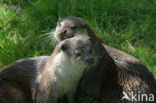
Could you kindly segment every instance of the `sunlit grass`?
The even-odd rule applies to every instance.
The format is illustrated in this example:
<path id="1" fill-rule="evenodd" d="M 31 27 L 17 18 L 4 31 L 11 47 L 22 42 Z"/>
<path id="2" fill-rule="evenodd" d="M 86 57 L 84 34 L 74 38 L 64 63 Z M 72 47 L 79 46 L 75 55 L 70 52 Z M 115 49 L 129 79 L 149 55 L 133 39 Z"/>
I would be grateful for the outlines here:
<path id="1" fill-rule="evenodd" d="M 155 0 L 0 0 L 0 68 L 16 60 L 25 58 L 30 57 L 34 57 L 42 55 L 50 55 L 54 47 L 52 47 L 50 42 L 48 43 L 49 38 L 44 35 L 54 29 L 57 21 L 59 17 L 74 16 L 81 17 L 85 19 L 90 25 L 97 35 L 102 39 L 104 43 L 124 51 L 134 56 L 144 63 L 152 73 L 156 75 L 156 22 L 156 6 L 155 8 L 156 2 Z M 97 103 L 97 101 L 93 101 L 93 98 L 88 97 L 80 96 L 77 103 Z"/>

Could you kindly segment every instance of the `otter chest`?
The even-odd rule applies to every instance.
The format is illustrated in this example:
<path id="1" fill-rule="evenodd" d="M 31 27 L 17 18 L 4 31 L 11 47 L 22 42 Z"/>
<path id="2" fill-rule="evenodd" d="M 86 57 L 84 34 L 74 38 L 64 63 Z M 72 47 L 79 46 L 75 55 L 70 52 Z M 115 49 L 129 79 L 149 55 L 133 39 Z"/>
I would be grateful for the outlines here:
<path id="1" fill-rule="evenodd" d="M 51 85 L 53 89 L 54 93 L 56 93 L 57 96 L 61 96 L 67 93 L 71 90 L 76 87 L 79 80 L 83 72 L 84 68 L 80 68 L 80 66 L 71 64 L 68 62 L 67 58 L 66 58 L 63 56 L 61 56 L 62 54 L 58 55 L 57 56 L 55 59 L 57 59 L 57 63 L 55 63 L 55 68 L 54 66 L 50 69 L 53 70 L 52 73 L 53 74 L 52 79 Z M 60 58 L 61 57 L 61 60 Z M 53 69 L 54 68 L 56 69 Z"/>

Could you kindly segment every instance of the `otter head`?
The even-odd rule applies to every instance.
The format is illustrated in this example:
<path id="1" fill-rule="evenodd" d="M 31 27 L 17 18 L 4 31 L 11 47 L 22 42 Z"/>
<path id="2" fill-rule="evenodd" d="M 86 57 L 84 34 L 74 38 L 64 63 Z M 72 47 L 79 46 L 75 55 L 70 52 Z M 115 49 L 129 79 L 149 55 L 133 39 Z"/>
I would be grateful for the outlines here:
<path id="1" fill-rule="evenodd" d="M 76 67 L 76 65 L 79 66 L 84 66 L 82 67 L 86 66 L 85 67 L 93 65 L 95 62 L 94 56 L 94 52 L 93 52 L 91 43 L 89 39 L 89 37 L 85 36 L 79 36 L 81 35 L 68 39 L 67 39 L 61 42 L 61 44 L 60 48 L 62 52 L 67 56 L 65 57 L 69 59 L 65 59 L 68 60 L 73 66 L 73 63 Z"/>
<path id="2" fill-rule="evenodd" d="M 86 21 L 80 18 L 74 17 L 65 17 L 67 18 L 60 19 L 57 24 L 54 36 L 55 36 L 55 37 L 58 41 L 62 41 L 63 40 L 74 36 L 78 34 L 84 35 L 88 35 L 87 28 L 85 27 L 88 27 L 88 24 L 85 22 Z"/>

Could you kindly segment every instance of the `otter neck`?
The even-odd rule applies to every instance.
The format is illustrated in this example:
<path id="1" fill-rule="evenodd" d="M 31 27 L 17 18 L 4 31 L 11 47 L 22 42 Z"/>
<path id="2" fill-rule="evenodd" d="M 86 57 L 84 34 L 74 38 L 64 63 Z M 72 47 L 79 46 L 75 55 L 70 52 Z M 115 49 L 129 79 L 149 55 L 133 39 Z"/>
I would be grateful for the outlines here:
<path id="1" fill-rule="evenodd" d="M 54 92 L 53 91 L 57 90 L 58 93 L 55 93 L 57 97 L 59 97 L 65 94 L 69 91 L 69 89 L 73 88 L 74 85 L 76 85 L 80 78 L 84 70 L 84 67 L 77 64 L 74 64 L 70 62 L 68 57 L 61 51 L 59 53 L 54 56 L 51 56 L 47 62 L 45 66 L 43 71 L 42 78 L 39 88 L 39 92 L 38 94 L 39 100 L 44 100 L 44 98 L 50 98 L 52 92 L 54 96 Z"/>
<path id="2" fill-rule="evenodd" d="M 119 80 L 118 77 L 119 79 L 118 74 L 118 68 L 111 56 L 110 56 L 104 47 L 103 48 L 103 53 L 105 53 L 104 57 L 103 55 L 103 60 L 101 60 L 102 62 L 98 65 L 103 66 L 98 68 L 104 69 L 104 76 L 105 74 L 104 79 L 105 82 L 102 82 L 106 84 L 102 84 L 103 92 L 109 94 L 109 93 L 113 95 L 116 95 L 121 96 L 122 94 L 121 95 L 122 91 L 122 87 L 119 85 L 118 80 Z M 109 98 L 105 95 L 103 96 L 101 97 L 103 97 L 105 101 L 110 101 L 112 98 L 111 97 Z"/>

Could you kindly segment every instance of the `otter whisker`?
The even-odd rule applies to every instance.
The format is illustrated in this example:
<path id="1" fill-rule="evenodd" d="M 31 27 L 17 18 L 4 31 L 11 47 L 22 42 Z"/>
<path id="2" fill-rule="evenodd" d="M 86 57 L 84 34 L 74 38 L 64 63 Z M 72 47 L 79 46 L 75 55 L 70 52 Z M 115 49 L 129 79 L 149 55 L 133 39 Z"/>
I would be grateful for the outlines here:
<path id="1" fill-rule="evenodd" d="M 44 40 L 43 42 L 44 46 L 46 44 L 48 44 L 52 47 L 56 46 L 57 42 L 57 41 L 54 35 L 55 31 L 54 29 L 49 32 L 41 35 L 42 36 L 39 36 L 43 38 L 44 36 Z"/>
<path id="2" fill-rule="evenodd" d="M 55 46 L 57 43 L 57 41 L 53 35 L 51 36 L 49 36 L 50 45 L 53 46 Z"/>

